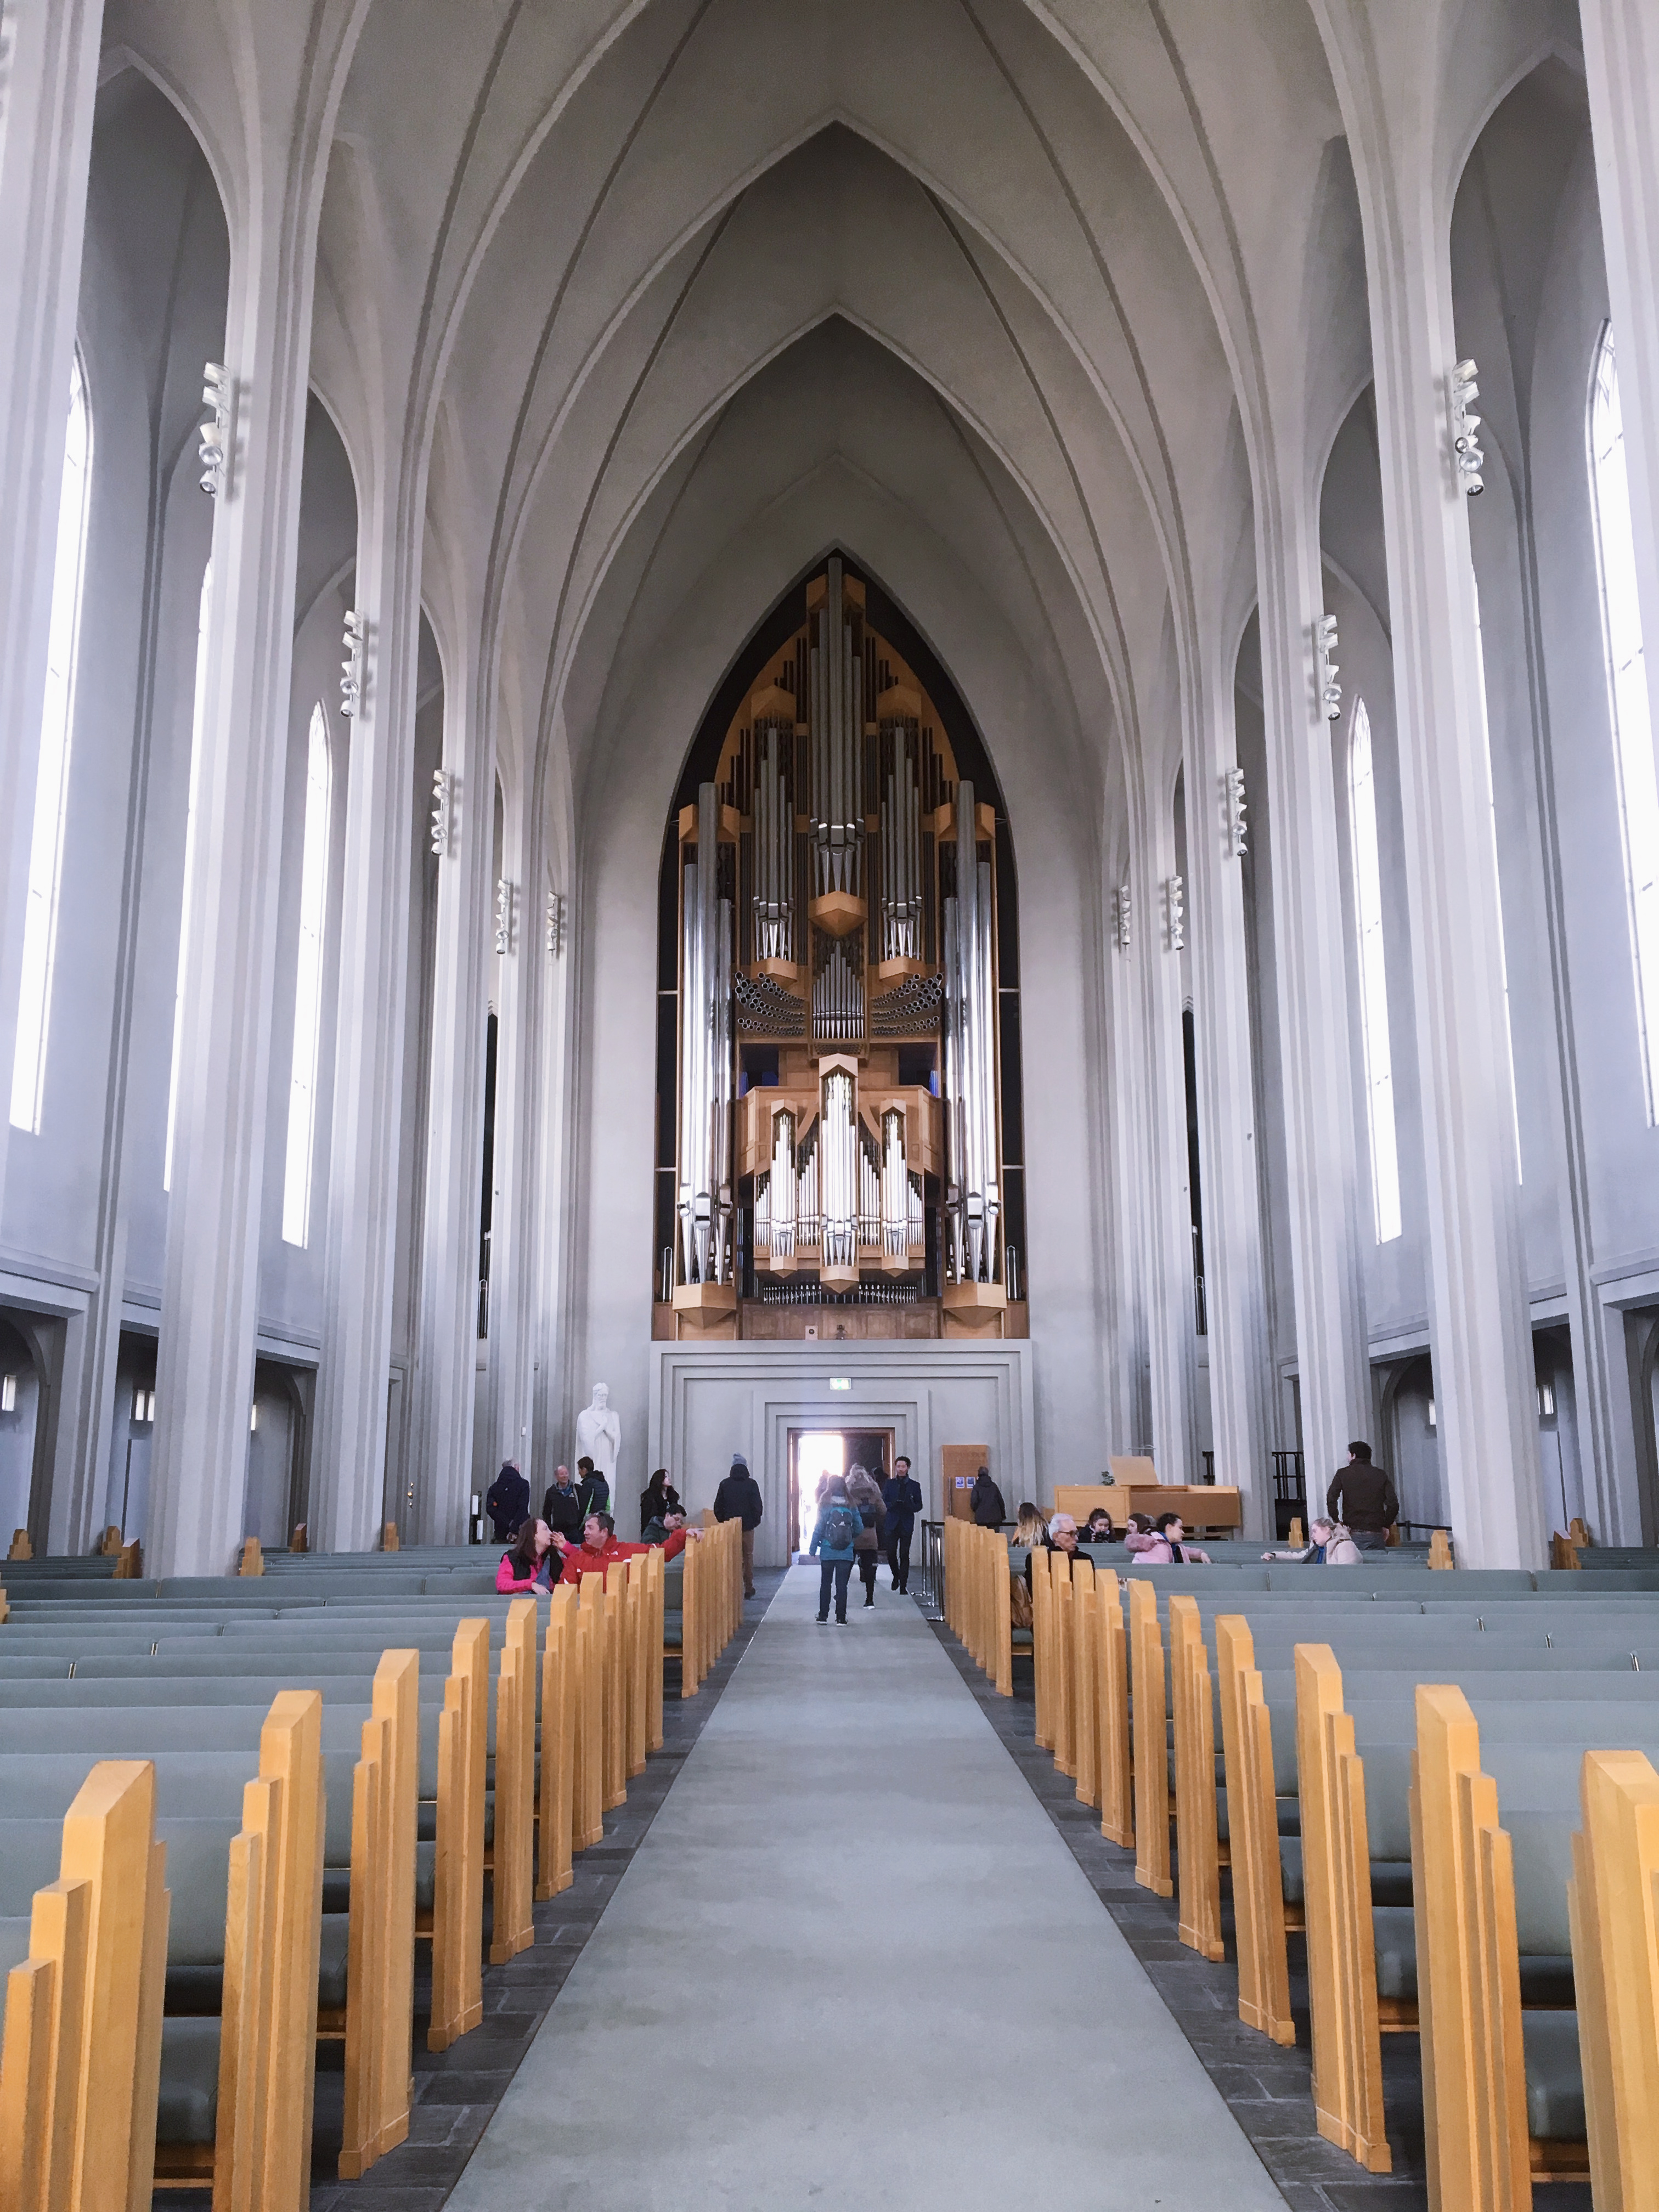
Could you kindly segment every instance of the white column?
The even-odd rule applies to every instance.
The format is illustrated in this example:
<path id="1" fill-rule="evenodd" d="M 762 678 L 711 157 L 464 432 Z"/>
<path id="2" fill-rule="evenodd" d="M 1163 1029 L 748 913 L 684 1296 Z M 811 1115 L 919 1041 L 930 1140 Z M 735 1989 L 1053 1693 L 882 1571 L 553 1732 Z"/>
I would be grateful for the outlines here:
<path id="1" fill-rule="evenodd" d="M 454 828 L 450 850 L 441 861 L 418 1319 L 411 1451 L 420 1540 L 463 1542 L 470 1490 L 477 1349 L 477 1321 L 488 963 L 493 925 L 493 749 L 471 683 L 446 693 L 445 763 L 454 777 Z"/>
<path id="2" fill-rule="evenodd" d="M 1281 487 L 1266 486 L 1256 503 L 1268 812 L 1273 837 L 1273 920 L 1297 1364 L 1309 1503 L 1346 1456 L 1349 1439 L 1370 1435 L 1372 1403 L 1362 1271 L 1364 1221 L 1352 1076 L 1348 963 L 1340 891 L 1339 833 L 1328 728 L 1315 696 L 1312 628 L 1323 611 L 1322 570 L 1314 513 L 1297 455 Z"/>
<path id="3" fill-rule="evenodd" d="M 1132 941 L 1138 988 L 1139 1044 L 1143 1063 L 1146 1147 L 1143 1154 L 1142 1241 L 1153 1450 L 1161 1479 L 1176 1484 L 1194 1480 L 1195 1356 L 1189 1180 L 1185 1107 L 1180 962 L 1169 945 L 1164 886 L 1176 867 L 1172 830 L 1167 820 L 1138 842 L 1139 864 L 1132 875 L 1134 915 Z"/>
<path id="4" fill-rule="evenodd" d="M 1231 713 L 1224 728 L 1214 702 L 1205 702 L 1188 715 L 1185 823 L 1201 1168 L 1200 1186 L 1215 1481 L 1241 1487 L 1246 1531 L 1270 1534 L 1268 1353 L 1256 1149 L 1241 860 L 1225 850 L 1223 777 L 1234 761 Z"/>
<path id="5" fill-rule="evenodd" d="M 1447 236 L 1422 182 L 1431 160 L 1413 123 L 1388 149 L 1386 176 L 1371 178 L 1367 248 L 1384 506 L 1430 1231 L 1432 1349 L 1439 1425 L 1460 1555 L 1468 1565 L 1535 1566 L 1544 1557 L 1534 1366 L 1517 1199 L 1517 1164 L 1502 982 L 1500 919 L 1466 501 L 1451 461 L 1446 383 L 1455 356 Z"/>
<path id="6" fill-rule="evenodd" d="M 10 799 L 8 825 L 0 837 L 0 1065 L 9 1096 L 14 1054 L 23 925 L 66 423 L 80 284 L 92 131 L 103 10 L 102 0 L 43 0 L 40 4 L 8 9 L 0 141 L 0 777 Z M 0 1114 L 0 1183 L 3 1180 L 9 1121 Z"/>
<path id="7" fill-rule="evenodd" d="M 161 1575 L 225 1572 L 241 1529 L 257 1311 L 259 1233 L 264 1177 L 268 1066 L 290 677 L 296 544 L 314 264 L 310 234 L 274 190 L 275 208 L 250 211 L 251 233 L 233 241 L 226 359 L 236 386 L 228 477 L 216 502 L 191 900 L 180 1021 L 182 1040 L 159 1356 L 147 1565 Z"/>
<path id="8" fill-rule="evenodd" d="M 1607 272 L 1620 392 L 1643 626 L 1653 694 L 1659 700 L 1654 670 L 1659 664 L 1659 18 L 1650 0 L 1581 0 L 1580 14 Z"/>
<path id="9" fill-rule="evenodd" d="M 420 617 L 416 563 L 420 505 L 396 478 L 378 483 L 361 526 L 355 603 L 367 623 L 364 693 L 350 728 L 334 1082 L 325 1236 L 324 1317 L 310 1508 L 313 1548 L 332 1551 L 372 1547 L 380 1517 L 391 1350 L 407 997 L 410 855 L 417 829 L 413 786 L 416 670 Z"/>

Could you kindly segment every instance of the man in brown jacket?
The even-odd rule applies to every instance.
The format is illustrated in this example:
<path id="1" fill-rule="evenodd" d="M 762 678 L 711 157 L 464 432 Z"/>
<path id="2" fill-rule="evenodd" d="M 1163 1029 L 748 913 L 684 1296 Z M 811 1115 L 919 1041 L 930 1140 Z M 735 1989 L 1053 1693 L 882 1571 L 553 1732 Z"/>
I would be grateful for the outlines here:
<path id="1" fill-rule="evenodd" d="M 1350 1442 L 1350 1462 L 1336 1474 L 1328 1490 L 1327 1509 L 1332 1518 L 1345 1522 L 1356 1545 L 1362 1550 L 1385 1547 L 1388 1530 L 1399 1520 L 1399 1503 L 1389 1471 L 1373 1463 L 1371 1445 L 1363 1441 Z"/>

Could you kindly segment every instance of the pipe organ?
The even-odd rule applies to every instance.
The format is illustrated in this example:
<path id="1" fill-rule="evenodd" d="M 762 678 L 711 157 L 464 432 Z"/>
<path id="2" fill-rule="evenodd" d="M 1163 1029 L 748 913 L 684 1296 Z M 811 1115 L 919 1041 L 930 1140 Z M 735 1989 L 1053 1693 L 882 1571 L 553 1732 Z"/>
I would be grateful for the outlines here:
<path id="1" fill-rule="evenodd" d="M 782 1277 L 798 1290 L 903 1303 L 934 1297 L 966 1328 L 994 1323 L 1006 1302 L 1009 1267 L 1002 1243 L 1001 1086 L 995 817 L 963 776 L 932 698 L 896 647 L 866 619 L 866 589 L 835 559 L 806 587 L 805 623 L 766 662 L 729 725 L 714 775 L 678 812 L 678 986 L 674 1243 L 664 1252 L 665 1296 L 708 1329 Z"/>

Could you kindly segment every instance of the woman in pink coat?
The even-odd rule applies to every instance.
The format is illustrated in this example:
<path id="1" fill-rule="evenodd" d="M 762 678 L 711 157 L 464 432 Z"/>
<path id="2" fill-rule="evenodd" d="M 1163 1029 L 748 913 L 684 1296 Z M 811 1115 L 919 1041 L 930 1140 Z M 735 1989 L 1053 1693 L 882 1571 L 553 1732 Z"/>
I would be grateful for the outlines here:
<path id="1" fill-rule="evenodd" d="M 508 1595 L 549 1590 L 562 1568 L 565 1542 L 544 1520 L 537 1519 L 525 1522 L 513 1547 L 502 1556 L 497 1572 L 496 1593 Z"/>
<path id="2" fill-rule="evenodd" d="M 1126 1549 L 1142 1565 L 1153 1565 L 1172 1564 L 1211 1564 L 1208 1554 L 1200 1547 L 1184 1542 L 1184 1525 L 1179 1514 L 1166 1511 L 1152 1522 L 1142 1514 L 1133 1515 L 1125 1539 Z"/>

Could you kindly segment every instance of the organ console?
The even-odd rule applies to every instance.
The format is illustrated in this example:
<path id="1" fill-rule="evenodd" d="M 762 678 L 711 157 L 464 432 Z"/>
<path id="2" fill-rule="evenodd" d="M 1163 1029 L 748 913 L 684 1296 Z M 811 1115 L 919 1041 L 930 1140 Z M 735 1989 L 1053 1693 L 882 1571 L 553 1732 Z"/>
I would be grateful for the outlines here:
<path id="1" fill-rule="evenodd" d="M 741 1306 L 847 1301 L 888 1315 L 932 1304 L 945 1334 L 1001 1330 L 1014 1263 L 1005 1248 L 995 813 L 963 775 L 934 701 L 896 645 L 867 620 L 866 586 L 836 558 L 805 588 L 805 623 L 766 659 L 726 728 L 714 770 L 677 814 L 678 975 L 672 1233 L 661 1252 L 659 1297 L 701 1334 L 737 1334 Z"/>

